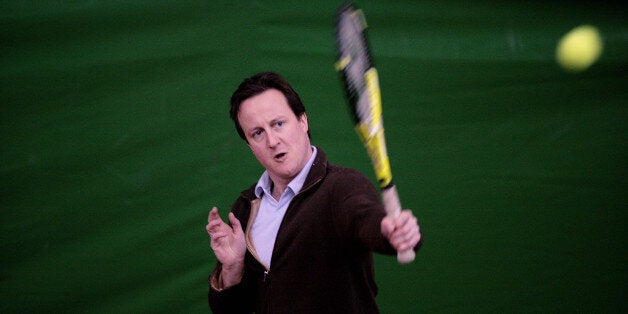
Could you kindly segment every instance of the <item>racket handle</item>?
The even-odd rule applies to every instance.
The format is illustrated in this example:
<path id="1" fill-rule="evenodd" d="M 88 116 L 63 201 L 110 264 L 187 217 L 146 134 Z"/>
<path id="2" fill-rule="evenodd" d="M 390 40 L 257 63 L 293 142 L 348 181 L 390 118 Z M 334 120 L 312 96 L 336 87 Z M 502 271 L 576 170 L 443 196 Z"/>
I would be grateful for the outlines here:
<path id="1" fill-rule="evenodd" d="M 382 190 L 382 197 L 386 212 L 388 216 L 394 219 L 398 217 L 401 212 L 401 206 L 399 196 L 396 187 L 393 185 Z M 397 259 L 400 264 L 406 264 L 412 262 L 415 258 L 415 253 L 413 249 L 409 249 L 404 251 L 397 251 Z"/>

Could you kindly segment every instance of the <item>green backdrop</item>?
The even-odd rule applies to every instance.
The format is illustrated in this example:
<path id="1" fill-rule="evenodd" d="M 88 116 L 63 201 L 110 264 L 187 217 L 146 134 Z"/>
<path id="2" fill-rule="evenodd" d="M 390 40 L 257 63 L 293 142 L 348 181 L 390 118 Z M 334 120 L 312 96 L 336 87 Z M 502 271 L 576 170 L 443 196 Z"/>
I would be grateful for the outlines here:
<path id="1" fill-rule="evenodd" d="M 262 169 L 237 135 L 228 116 L 228 99 L 243 78 L 261 70 L 279 71 L 291 81 L 306 103 L 314 144 L 322 146 L 333 162 L 358 169 L 374 178 L 366 155 L 353 131 L 334 67 L 333 18 L 340 1 L 198 1 L 5 1 L 0 4 L 1 64 L 0 254 L 0 312 L 146 312 L 179 313 L 208 312 L 206 279 L 215 262 L 204 227 L 209 209 L 216 204 L 224 215 L 241 189 L 256 181 Z M 628 17 L 624 4 L 575 1 L 364 1 L 357 2 L 366 12 L 376 64 L 379 68 L 391 162 L 403 203 L 419 216 L 426 244 L 413 264 L 400 267 L 392 257 L 377 256 L 378 302 L 383 313 L 454 312 L 624 312 L 628 311 L 627 181 Z M 587 23 L 597 26 L 605 38 L 605 51 L 598 63 L 584 73 L 563 72 L 553 60 L 558 39 L 573 27 Z"/>

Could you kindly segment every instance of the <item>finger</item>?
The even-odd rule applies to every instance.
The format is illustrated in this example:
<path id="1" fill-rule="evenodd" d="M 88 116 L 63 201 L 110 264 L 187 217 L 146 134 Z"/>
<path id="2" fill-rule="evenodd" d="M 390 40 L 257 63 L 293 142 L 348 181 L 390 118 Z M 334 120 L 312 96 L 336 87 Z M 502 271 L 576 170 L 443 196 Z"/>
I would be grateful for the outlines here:
<path id="1" fill-rule="evenodd" d="M 395 225 L 398 229 L 399 228 L 405 225 L 413 216 L 411 211 L 409 210 L 403 210 L 400 214 L 395 221 Z"/>
<path id="2" fill-rule="evenodd" d="M 219 217 L 218 212 L 218 211 L 217 207 L 213 207 L 212 210 L 210 210 L 208 217 L 208 222 L 213 221 L 211 220 L 216 219 L 216 217 Z"/>
<path id="3" fill-rule="evenodd" d="M 421 238 L 421 235 L 417 233 L 409 240 L 400 244 L 399 249 L 401 251 L 412 249 L 418 244 Z"/>
<path id="4" fill-rule="evenodd" d="M 209 222 L 206 226 L 206 231 L 207 229 L 208 233 L 212 232 L 216 232 L 221 230 L 223 225 L 225 225 L 223 221 L 220 219 L 216 219 L 218 220 L 213 220 Z"/>
<path id="5" fill-rule="evenodd" d="M 212 233 L 210 236 L 212 240 L 218 240 L 227 236 L 229 234 L 226 232 L 222 231 L 219 231 Z"/>
<path id="6" fill-rule="evenodd" d="M 221 229 L 221 226 L 225 223 L 221 220 L 212 220 L 212 221 L 208 223 L 209 228 L 210 230 L 215 229 Z"/>
<path id="7" fill-rule="evenodd" d="M 413 239 L 419 233 L 419 229 L 415 219 L 411 219 L 407 221 L 407 222 L 404 226 L 399 229 L 400 231 L 401 238 L 405 241 L 409 241 Z"/>
<path id="8" fill-rule="evenodd" d="M 419 241 L 421 236 L 417 226 L 407 233 L 403 234 L 400 234 L 399 238 L 397 238 L 398 249 L 404 251 L 402 250 L 410 249 L 414 248 Z"/>
<path id="9" fill-rule="evenodd" d="M 416 217 L 411 216 L 407 221 L 406 221 L 404 225 L 400 227 L 400 229 L 407 233 L 410 233 L 418 231 L 418 225 Z"/>
<path id="10" fill-rule="evenodd" d="M 411 222 L 415 219 L 410 219 L 406 224 L 394 230 L 395 231 L 391 234 L 390 241 L 392 245 L 399 249 L 404 246 L 408 243 L 412 243 L 415 238 L 417 237 L 418 233 L 418 227 L 416 224 Z"/>
<path id="11" fill-rule="evenodd" d="M 215 221 L 217 222 L 212 221 L 206 225 L 206 231 L 209 233 L 214 233 L 220 230 L 221 229 L 220 226 L 221 222 L 219 221 Z"/>
<path id="12" fill-rule="evenodd" d="M 229 213 L 228 217 L 233 229 L 233 232 L 236 233 L 242 233 L 242 228 L 240 222 L 235 216 L 233 213 Z"/>
<path id="13" fill-rule="evenodd" d="M 392 218 L 391 218 L 387 216 L 382 219 L 381 226 L 381 231 L 383 235 L 387 238 L 390 238 L 391 234 L 394 230 L 395 229 L 395 225 Z"/>
<path id="14" fill-rule="evenodd" d="M 402 215 L 401 214 L 395 222 L 395 233 L 402 234 L 407 234 L 412 232 L 416 229 L 418 229 L 418 225 L 416 217 L 415 217 L 410 213 L 412 212 L 407 212 Z"/>

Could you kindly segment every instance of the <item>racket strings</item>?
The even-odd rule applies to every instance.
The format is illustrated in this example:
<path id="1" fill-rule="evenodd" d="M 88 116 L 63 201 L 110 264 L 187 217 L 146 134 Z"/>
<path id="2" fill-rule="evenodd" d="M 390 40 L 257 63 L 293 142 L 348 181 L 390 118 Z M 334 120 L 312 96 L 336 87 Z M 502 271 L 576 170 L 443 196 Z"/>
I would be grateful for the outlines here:
<path id="1" fill-rule="evenodd" d="M 348 97 L 353 105 L 353 112 L 357 119 L 367 130 L 369 135 L 374 135 L 381 126 L 373 124 L 372 104 L 369 100 L 370 94 L 365 77 L 366 72 L 372 67 L 364 32 L 366 26 L 361 12 L 353 11 L 347 11 L 342 13 L 339 17 L 337 25 L 338 47 L 340 55 L 338 64 L 343 73 L 347 87 Z"/>

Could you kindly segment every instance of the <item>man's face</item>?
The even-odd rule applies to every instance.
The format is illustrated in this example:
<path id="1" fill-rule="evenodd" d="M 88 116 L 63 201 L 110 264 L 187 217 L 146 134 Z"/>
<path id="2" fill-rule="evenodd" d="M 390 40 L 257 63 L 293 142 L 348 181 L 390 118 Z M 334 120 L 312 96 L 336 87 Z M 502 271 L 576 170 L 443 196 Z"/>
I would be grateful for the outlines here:
<path id="1" fill-rule="evenodd" d="M 248 99 L 241 103 L 237 117 L 251 150 L 261 164 L 267 171 L 275 184 L 287 185 L 300 172 L 310 158 L 312 153 L 308 133 L 308 123 L 306 113 L 297 118 L 289 106 L 285 97 L 281 92 L 275 89 L 271 89 Z"/>

